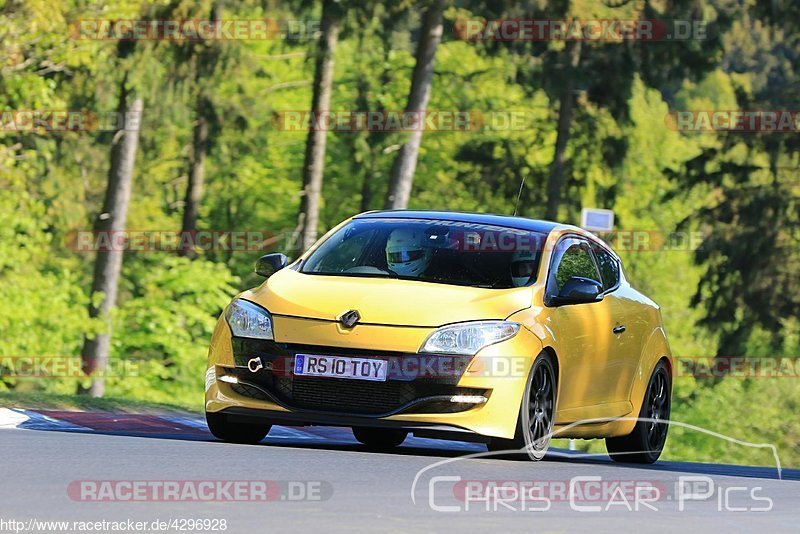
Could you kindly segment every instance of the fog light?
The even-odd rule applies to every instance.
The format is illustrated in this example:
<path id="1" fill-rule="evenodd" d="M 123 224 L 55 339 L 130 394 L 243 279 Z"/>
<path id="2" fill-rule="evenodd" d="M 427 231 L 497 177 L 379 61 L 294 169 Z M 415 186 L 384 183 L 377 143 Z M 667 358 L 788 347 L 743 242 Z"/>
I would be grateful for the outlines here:
<path id="1" fill-rule="evenodd" d="M 488 399 L 484 396 L 480 395 L 455 395 L 450 397 L 450 402 L 456 403 L 473 404 L 481 404 L 486 403 Z"/>
<path id="2" fill-rule="evenodd" d="M 228 375 L 221 375 L 218 379 L 219 381 L 232 384 L 236 384 L 238 383 L 238 379 L 236 376 Z"/>

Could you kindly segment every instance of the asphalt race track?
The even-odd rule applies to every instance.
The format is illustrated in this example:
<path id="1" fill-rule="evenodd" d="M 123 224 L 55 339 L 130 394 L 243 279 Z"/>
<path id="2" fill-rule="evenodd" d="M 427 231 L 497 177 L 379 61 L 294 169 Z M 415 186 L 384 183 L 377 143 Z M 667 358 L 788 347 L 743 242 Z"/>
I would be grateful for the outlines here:
<path id="1" fill-rule="evenodd" d="M 483 445 L 410 438 L 393 453 L 370 452 L 356 442 L 347 428 L 275 428 L 261 444 L 252 446 L 215 442 L 199 420 L 67 412 L 28 412 L 4 410 L 12 418 L 0 418 L 0 446 L 6 454 L 5 481 L 0 498 L 0 532 L 55 531 L 41 521 L 70 522 L 63 531 L 86 531 L 85 522 L 139 522 L 149 531 L 240 532 L 311 531 L 457 531 L 464 532 L 558 531 L 626 532 L 634 526 L 643 532 L 690 529 L 694 532 L 797 531 L 800 514 L 800 471 L 784 469 L 779 479 L 777 469 L 664 462 L 645 468 L 610 463 L 608 459 L 554 450 L 539 464 L 485 457 Z M 179 483 L 180 492 L 167 495 L 166 482 Z M 151 488 L 136 495 L 129 490 L 136 484 Z M 112 530 L 110 523 L 92 525 L 93 530 Z M 490 490 L 500 482 L 505 490 Z"/>

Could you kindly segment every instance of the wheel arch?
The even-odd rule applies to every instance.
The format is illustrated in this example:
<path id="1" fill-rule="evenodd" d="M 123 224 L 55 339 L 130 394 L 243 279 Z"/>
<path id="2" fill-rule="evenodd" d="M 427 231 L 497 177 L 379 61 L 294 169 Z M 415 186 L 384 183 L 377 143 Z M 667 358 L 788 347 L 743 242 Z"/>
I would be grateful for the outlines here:
<path id="1" fill-rule="evenodd" d="M 658 363 L 663 361 L 664 362 L 670 377 L 670 385 L 672 385 L 672 382 L 674 378 L 673 371 L 672 360 L 665 355 L 659 359 Z"/>
<path id="2" fill-rule="evenodd" d="M 664 329 L 660 326 L 654 329 L 642 350 L 638 369 L 632 382 L 629 398 L 633 407 L 632 414 L 638 414 L 644 399 L 645 392 L 651 376 L 659 362 L 664 361 L 670 378 L 670 386 L 674 378 L 674 362 Z"/>
<path id="3" fill-rule="evenodd" d="M 549 358 L 553 365 L 555 374 L 556 375 L 557 393 L 560 389 L 560 366 L 558 356 L 555 350 L 552 346 L 548 345 L 544 346 L 540 354 L 546 354 Z"/>

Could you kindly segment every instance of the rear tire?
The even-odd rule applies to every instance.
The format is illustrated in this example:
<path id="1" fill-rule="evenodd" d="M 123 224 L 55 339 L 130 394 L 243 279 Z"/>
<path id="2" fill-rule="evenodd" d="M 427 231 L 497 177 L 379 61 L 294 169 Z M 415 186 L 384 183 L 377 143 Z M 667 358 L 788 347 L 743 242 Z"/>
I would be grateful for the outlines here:
<path id="1" fill-rule="evenodd" d="M 515 435 L 513 439 L 492 438 L 488 445 L 489 451 L 495 452 L 508 451 L 504 456 L 535 461 L 541 460 L 546 454 L 552 434 L 555 417 L 555 412 L 557 389 L 554 367 L 550 359 L 546 354 L 541 354 L 535 361 L 530 372 L 520 408 Z"/>
<path id="2" fill-rule="evenodd" d="M 269 432 L 271 428 L 271 424 L 258 424 L 236 423 L 229 422 L 224 414 L 216 413 L 206 412 L 206 419 L 209 430 L 214 436 L 223 441 L 232 443 L 247 444 L 256 444 L 263 440 Z"/>
<path id="3" fill-rule="evenodd" d="M 408 435 L 407 431 L 392 429 L 375 428 L 365 427 L 352 427 L 353 436 L 361 443 L 373 450 L 390 450 L 402 444 Z"/>
<path id="4" fill-rule="evenodd" d="M 615 461 L 631 463 L 652 464 L 658 459 L 664 447 L 668 432 L 671 402 L 671 380 L 665 364 L 661 360 L 654 370 L 647 387 L 640 411 L 638 420 L 633 430 L 629 435 L 618 437 L 606 438 L 606 448 L 610 457 Z"/>

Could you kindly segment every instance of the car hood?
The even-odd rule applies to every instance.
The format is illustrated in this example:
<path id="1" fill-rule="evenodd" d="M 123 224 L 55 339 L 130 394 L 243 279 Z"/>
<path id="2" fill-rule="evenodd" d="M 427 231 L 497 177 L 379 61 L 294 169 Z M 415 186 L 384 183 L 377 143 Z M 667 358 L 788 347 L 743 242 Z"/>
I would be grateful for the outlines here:
<path id="1" fill-rule="evenodd" d="M 305 274 L 286 268 L 276 273 L 258 288 L 245 292 L 240 296 L 264 307 L 273 314 L 333 321 L 348 310 L 357 310 L 361 316 L 360 323 L 403 326 L 436 327 L 451 323 L 475 320 L 504 319 L 517 311 L 531 306 L 532 288 L 492 289 L 459 286 L 404 280 L 363 277 L 316 275 Z"/>

